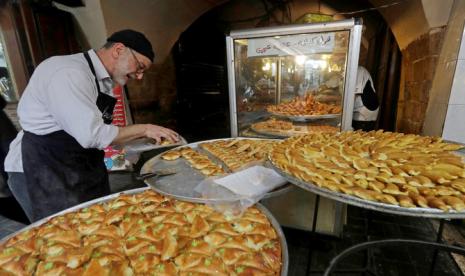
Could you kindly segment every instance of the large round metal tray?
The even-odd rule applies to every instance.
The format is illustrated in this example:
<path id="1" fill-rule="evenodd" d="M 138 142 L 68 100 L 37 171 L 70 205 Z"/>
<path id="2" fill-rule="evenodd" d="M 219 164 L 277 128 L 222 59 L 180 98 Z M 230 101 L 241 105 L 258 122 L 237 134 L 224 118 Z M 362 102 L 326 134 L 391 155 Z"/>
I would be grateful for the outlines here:
<path id="1" fill-rule="evenodd" d="M 326 119 L 332 119 L 340 117 L 341 115 L 340 113 L 336 114 L 332 114 L 314 115 L 286 115 L 278 113 L 272 112 L 268 112 L 274 116 L 287 119 L 298 122 L 303 122 L 315 120 Z"/>
<path id="2" fill-rule="evenodd" d="M 143 187 L 113 194 L 86 202 L 67 209 L 55 214 L 35 222 L 27 226 L 22 229 L 2 238 L 0 241 L 0 244 L 2 244 L 12 237 L 20 233 L 41 225 L 56 216 L 62 215 L 68 213 L 97 204 L 106 202 L 111 200 L 117 197 L 122 194 L 135 194 L 140 193 L 146 191 L 150 187 Z M 286 239 L 282 230 L 281 226 L 268 209 L 266 209 L 262 204 L 258 203 L 254 206 L 266 215 L 276 232 L 280 240 L 282 252 L 282 263 L 281 276 L 287 276 L 288 272 L 289 259 L 288 250 Z"/>
<path id="3" fill-rule="evenodd" d="M 202 198 L 201 195 L 194 190 L 197 185 L 206 178 L 206 177 L 197 170 L 191 167 L 187 161 L 182 157 L 172 161 L 163 160 L 160 156 L 164 153 L 161 153 L 147 161 L 141 168 L 141 174 L 149 173 L 154 171 L 166 169 L 174 169 L 178 173 L 158 178 L 149 178 L 143 181 L 150 187 L 161 194 L 173 197 L 181 200 L 198 203 L 216 203 L 228 201 L 224 199 L 207 198 Z M 288 183 L 266 194 L 263 198 L 268 198 L 278 196 L 287 192 L 293 188 L 293 185 Z M 197 150 L 200 143 L 224 140 L 239 139 L 246 139 L 263 140 L 265 139 L 251 138 L 244 138 L 229 138 L 208 140 L 189 144 L 172 149 L 175 150 L 187 146 Z M 218 187 L 218 189 L 224 189 L 222 193 L 231 195 L 230 201 L 236 201 L 242 199 L 223 187 Z M 222 163 L 213 156 L 209 155 L 211 159 L 220 164 Z M 200 152 L 205 153 L 206 152 L 199 149 Z"/>
<path id="4" fill-rule="evenodd" d="M 465 218 L 465 212 L 458 212 L 454 210 L 447 212 L 438 209 L 428 208 L 422 208 L 418 207 L 414 208 L 409 208 L 388 204 L 366 200 L 353 196 L 333 191 L 319 187 L 312 183 L 303 181 L 283 171 L 279 168 L 271 161 L 270 163 L 274 170 L 285 178 L 290 182 L 301 188 L 324 197 L 325 197 L 344 203 L 360 207 L 377 211 L 400 215 L 431 218 L 456 219 L 461 219 Z"/>

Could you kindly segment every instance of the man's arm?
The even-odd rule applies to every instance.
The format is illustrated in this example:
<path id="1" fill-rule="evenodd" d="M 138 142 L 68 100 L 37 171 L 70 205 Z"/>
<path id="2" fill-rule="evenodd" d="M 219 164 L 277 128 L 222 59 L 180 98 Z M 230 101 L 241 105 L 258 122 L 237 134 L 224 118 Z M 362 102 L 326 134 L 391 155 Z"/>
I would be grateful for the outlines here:
<path id="1" fill-rule="evenodd" d="M 49 91 L 46 100 L 48 109 L 62 129 L 72 136 L 85 148 L 97 148 L 102 149 L 110 144 L 122 144 L 138 138 L 146 137 L 155 139 L 159 143 L 162 137 L 172 141 L 179 141 L 178 134 L 169 129 L 159 126 L 148 124 L 139 124 L 118 128 L 117 126 L 104 124 L 101 114 L 96 105 L 96 100 L 94 94 L 93 80 L 80 70 L 69 69 L 58 71 L 49 85 L 47 91 Z"/>
<path id="2" fill-rule="evenodd" d="M 168 139 L 173 142 L 179 141 L 179 135 L 175 132 L 170 129 L 155 125 L 149 124 L 136 124 L 124 127 L 119 127 L 119 131 L 117 135 L 112 142 L 112 146 L 113 145 L 123 144 L 138 138 L 146 137 L 154 139 L 160 144 L 162 138 Z"/>

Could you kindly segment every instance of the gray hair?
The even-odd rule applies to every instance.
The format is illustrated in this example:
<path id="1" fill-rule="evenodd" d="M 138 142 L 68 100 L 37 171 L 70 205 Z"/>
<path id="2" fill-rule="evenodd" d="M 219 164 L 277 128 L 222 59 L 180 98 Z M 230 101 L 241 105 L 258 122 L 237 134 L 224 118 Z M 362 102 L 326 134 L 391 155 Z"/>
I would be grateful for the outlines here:
<path id="1" fill-rule="evenodd" d="M 101 47 L 105 49 L 110 49 L 115 43 L 115 42 L 108 41 Z"/>

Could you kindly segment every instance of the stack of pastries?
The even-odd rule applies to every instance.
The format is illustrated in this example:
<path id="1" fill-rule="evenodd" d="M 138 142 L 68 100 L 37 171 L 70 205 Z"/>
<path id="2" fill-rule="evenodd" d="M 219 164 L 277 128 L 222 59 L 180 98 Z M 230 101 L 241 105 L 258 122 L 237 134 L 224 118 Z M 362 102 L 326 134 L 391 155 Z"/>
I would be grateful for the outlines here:
<path id="1" fill-rule="evenodd" d="M 226 165 L 229 170 L 235 172 L 245 165 L 255 162 L 261 162 L 265 160 L 273 147 L 278 142 L 271 140 L 238 139 L 233 139 L 229 140 L 220 140 L 202 143 L 198 146 L 217 158 Z"/>
<path id="2" fill-rule="evenodd" d="M 202 174 L 206 176 L 211 176 L 222 175 L 226 172 L 222 167 L 214 162 L 205 154 L 200 153 L 197 151 L 189 147 L 183 147 L 183 148 L 171 150 L 161 155 L 161 158 L 168 161 L 172 161 L 182 157 L 188 161 L 192 168 L 199 170 Z"/>
<path id="3" fill-rule="evenodd" d="M 333 114 L 337 114 L 341 113 L 341 107 L 337 105 L 323 103 L 316 101 L 313 95 L 309 94 L 303 97 L 298 97 L 294 99 L 289 102 L 285 102 L 278 105 L 271 105 L 267 107 L 267 111 L 271 113 L 280 115 L 289 116 L 299 116 L 318 115 Z"/>
<path id="4" fill-rule="evenodd" d="M 465 164 L 460 156 L 452 152 L 463 146 L 443 142 L 438 138 L 379 131 L 366 132 L 354 131 L 336 133 L 317 133 L 290 138 L 275 146 L 270 156 L 273 163 L 281 170 L 303 181 L 334 191 L 361 198 L 367 200 L 407 207 L 414 207 L 435 208 L 445 211 L 452 210 L 465 211 Z"/>
<path id="5" fill-rule="evenodd" d="M 233 172 L 238 170 L 245 165 L 255 162 L 260 162 L 264 161 L 271 150 L 272 146 L 278 142 L 271 140 L 237 139 L 229 139 L 227 140 L 218 140 L 199 144 L 200 148 L 216 158 L 223 163 L 226 169 Z M 186 159 L 194 169 L 199 170 L 203 175 L 208 176 L 222 175 L 226 172 L 221 165 L 217 164 L 206 155 L 196 150 L 189 147 L 184 147 L 180 149 L 175 149 L 168 151 L 161 156 L 161 158 L 168 161 L 172 161 L 182 157 Z"/>
<path id="6" fill-rule="evenodd" d="M 311 132 L 335 132 L 339 131 L 339 128 L 333 126 L 325 125 L 295 125 L 291 122 L 272 118 L 271 119 L 264 121 L 252 124 L 251 127 L 254 131 L 261 133 L 274 134 L 287 136 L 287 137 L 295 135 L 303 134 L 307 134 Z"/>
<path id="7" fill-rule="evenodd" d="M 253 129 L 268 131 L 280 130 L 284 131 L 288 131 L 293 130 L 294 126 L 291 122 L 282 120 L 279 120 L 272 118 L 271 119 L 264 121 L 256 123 L 252 125 Z"/>
<path id="8" fill-rule="evenodd" d="M 183 202 L 162 196 L 152 191 L 147 191 L 134 195 L 122 195 L 110 201 L 55 217 L 40 226 L 24 231 L 0 244 L 0 275 L 148 275 L 279 275 L 281 270 L 281 244 L 274 229 L 265 215 L 255 208 L 250 208 L 240 218 L 229 218 L 205 205 Z"/>

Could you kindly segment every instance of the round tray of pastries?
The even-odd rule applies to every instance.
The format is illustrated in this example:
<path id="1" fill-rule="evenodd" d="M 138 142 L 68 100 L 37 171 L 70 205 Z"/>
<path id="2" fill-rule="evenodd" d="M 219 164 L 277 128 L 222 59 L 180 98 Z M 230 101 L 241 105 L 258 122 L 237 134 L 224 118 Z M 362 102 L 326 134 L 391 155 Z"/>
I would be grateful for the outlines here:
<path id="1" fill-rule="evenodd" d="M 316 101 L 313 95 L 308 94 L 303 97 L 298 97 L 288 102 L 284 102 L 277 105 L 271 105 L 266 108 L 268 112 L 276 116 L 286 118 L 295 121 L 304 121 L 320 119 L 325 119 L 336 118 L 340 116 L 342 110 L 339 105 L 329 104 L 323 103 Z"/>
<path id="2" fill-rule="evenodd" d="M 147 188 L 142 188 L 108 196 L 82 204 L 35 223 L 5 238 L 0 241 L 0 275 L 186 275 L 287 275 L 288 263 L 287 245 L 280 226 L 268 211 L 260 205 L 248 209 L 239 217 L 228 217 L 203 204 L 190 203 L 163 196 Z"/>
<path id="3" fill-rule="evenodd" d="M 440 138 L 379 131 L 364 132 L 360 131 L 350 131 L 334 133 L 318 133 L 290 138 L 275 146 L 269 157 L 275 169 L 292 183 L 300 187 L 326 197 L 357 206 L 370 209 L 404 215 L 443 218 L 465 218 L 465 163 L 459 150 L 462 145 L 443 142 Z"/>
<path id="4" fill-rule="evenodd" d="M 193 143 L 175 148 L 160 154 L 147 161 L 141 169 L 141 174 L 149 173 L 156 171 L 173 170 L 177 173 L 158 178 L 148 178 L 144 182 L 153 189 L 162 194 L 186 201 L 202 203 L 216 203 L 226 201 L 225 199 L 205 198 L 199 193 L 195 189 L 199 183 L 209 177 L 220 177 L 223 175 L 240 170 L 252 164 L 262 164 L 267 161 L 267 157 L 273 146 L 279 142 L 278 140 L 268 139 L 246 138 L 227 138 L 223 139 L 216 139 Z M 287 192 L 294 187 L 288 183 L 283 186 L 277 188 L 267 193 L 264 198 L 274 197 Z M 218 189 L 223 189 L 223 194 L 227 194 L 232 201 L 240 200 L 242 198 L 222 187 L 218 187 Z"/>
<path id="5" fill-rule="evenodd" d="M 277 137 L 286 138 L 298 135 L 308 134 L 312 132 L 337 132 L 340 128 L 332 126 L 326 125 L 312 125 L 308 124 L 304 125 L 296 125 L 289 121 L 275 119 L 271 117 L 271 119 L 264 121 L 258 122 L 251 125 L 251 129 L 255 132 L 259 134 Z"/>

